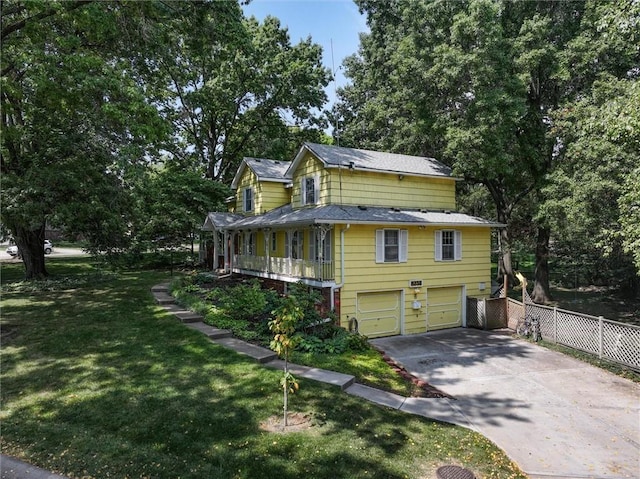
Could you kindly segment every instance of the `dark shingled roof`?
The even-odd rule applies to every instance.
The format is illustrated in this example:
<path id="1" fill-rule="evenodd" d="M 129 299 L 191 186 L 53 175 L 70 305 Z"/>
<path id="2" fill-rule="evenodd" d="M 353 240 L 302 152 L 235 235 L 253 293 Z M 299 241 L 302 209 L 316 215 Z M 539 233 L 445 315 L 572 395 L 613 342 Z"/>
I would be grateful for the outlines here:
<path id="1" fill-rule="evenodd" d="M 416 210 L 402 210 L 393 208 L 331 205 L 325 206 L 319 206 L 294 210 L 290 204 L 273 210 L 263 215 L 243 218 L 233 224 L 231 229 L 297 226 L 296 225 L 358 223 L 384 225 L 422 225 L 469 226 L 499 227 L 504 225 L 491 221 L 461 213 L 438 211 Z"/>
<path id="2" fill-rule="evenodd" d="M 433 158 L 390 153 L 310 143 L 305 143 L 296 160 L 300 158 L 301 152 L 305 149 L 311 152 L 329 167 L 342 167 L 349 168 L 352 164 L 353 169 L 367 170 L 410 175 L 452 178 L 452 169 Z M 292 170 L 295 159 L 288 170 Z M 292 171 L 288 171 L 289 176 Z"/>

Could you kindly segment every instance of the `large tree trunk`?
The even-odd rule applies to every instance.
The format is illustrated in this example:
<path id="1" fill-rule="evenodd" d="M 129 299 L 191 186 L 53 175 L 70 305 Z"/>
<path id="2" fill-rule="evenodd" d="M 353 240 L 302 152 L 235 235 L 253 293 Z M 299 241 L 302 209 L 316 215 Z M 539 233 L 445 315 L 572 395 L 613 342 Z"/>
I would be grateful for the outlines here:
<path id="1" fill-rule="evenodd" d="M 531 298 L 535 303 L 545 304 L 549 303 L 552 299 L 549 282 L 549 264 L 548 266 L 550 232 L 548 228 L 539 225 L 538 228 L 535 257 L 536 255 L 535 279 L 534 286 Z"/>
<path id="2" fill-rule="evenodd" d="M 38 279 L 44 279 L 49 276 L 45 266 L 44 241 L 44 232 L 45 228 L 43 224 L 42 226 L 34 230 L 29 228 L 19 227 L 15 228 L 14 232 L 16 243 L 22 256 L 23 263 L 25 267 L 25 279 L 29 280 Z"/>
<path id="3" fill-rule="evenodd" d="M 496 279 L 499 283 L 503 281 L 506 275 L 509 284 L 513 285 L 515 277 L 512 264 L 512 257 L 510 236 L 508 226 L 501 228 L 499 231 L 499 242 L 500 256 L 498 262 L 498 276 Z M 508 225 L 510 218 L 509 212 L 503 201 L 496 200 L 496 204 L 498 221 L 503 224 Z M 496 199 L 494 195 L 494 200 Z"/>

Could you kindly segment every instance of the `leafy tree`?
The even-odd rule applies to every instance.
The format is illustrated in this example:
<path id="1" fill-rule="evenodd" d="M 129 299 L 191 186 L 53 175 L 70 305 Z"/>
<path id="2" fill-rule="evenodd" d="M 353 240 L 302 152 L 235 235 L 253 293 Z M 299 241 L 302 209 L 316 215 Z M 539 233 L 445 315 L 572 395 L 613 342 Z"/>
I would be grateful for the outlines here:
<path id="1" fill-rule="evenodd" d="M 230 194 L 230 190 L 226 185 L 206 179 L 199 173 L 180 168 L 176 168 L 170 163 L 167 167 L 152 171 L 143 177 L 144 181 L 140 181 L 134 189 L 137 203 L 137 216 L 139 220 L 132 233 L 140 247 L 144 250 L 148 247 L 177 247 L 192 239 L 200 227 L 208 212 L 224 210 L 224 201 Z"/>
<path id="2" fill-rule="evenodd" d="M 2 74 L 2 137 L 0 147 L 3 182 L 1 216 L 3 224 L 10 230 L 22 252 L 27 278 L 42 278 L 48 275 L 44 263 L 43 239 L 45 223 L 64 226 L 70 231 L 84 234 L 96 250 L 122 246 L 127 226 L 125 217 L 132 202 L 123 183 L 123 172 L 153 152 L 149 147 L 167 131 L 154 108 L 146 102 L 129 52 L 144 50 L 147 41 L 138 29 L 156 5 L 116 2 L 6 1 L 2 5 L 2 56 L 0 63 Z"/>
<path id="3" fill-rule="evenodd" d="M 329 82 L 329 72 L 321 65 L 321 48 L 309 39 L 292 46 L 286 28 L 282 28 L 277 18 L 269 17 L 261 24 L 254 18 L 239 21 L 232 30 L 220 29 L 215 15 L 199 15 L 187 23 L 175 24 L 172 45 L 153 66 L 161 75 L 160 95 L 157 102 L 163 113 L 173 124 L 176 134 L 175 143 L 166 147 L 179 161 L 199 165 L 205 170 L 207 178 L 230 182 L 243 156 L 250 154 L 261 157 L 288 158 L 293 152 L 291 140 L 320 125 L 313 110 L 320 108 L 327 99 L 323 89 Z M 217 8 L 226 8 L 230 2 L 211 2 Z M 234 14 L 240 19 L 241 11 L 234 3 Z M 301 128 L 293 129 L 288 126 L 291 121 Z"/>
<path id="4" fill-rule="evenodd" d="M 543 1 L 525 2 L 473 0 L 462 2 L 440 2 L 359 0 L 358 4 L 367 14 L 371 33 L 362 37 L 359 54 L 345 61 L 346 70 L 353 83 L 339 92 L 342 102 L 333 113 L 342 119 L 341 141 L 416 154 L 432 154 L 454 167 L 454 172 L 470 182 L 483 185 L 494 200 L 496 218 L 508 226 L 499 234 L 504 255 L 503 273 L 511 273 L 511 244 L 521 236 L 533 234 L 536 239 L 536 278 L 533 298 L 542 302 L 549 300 L 548 256 L 553 222 L 539 209 L 545 202 L 544 191 L 563 145 L 552 130 L 554 112 L 588 93 L 594 81 L 604 72 L 619 77 L 637 66 L 637 42 L 623 42 L 614 30 L 619 12 L 635 2 L 612 3 Z M 523 221 L 513 221 L 516 212 L 536 228 L 519 229 Z M 637 14 L 626 14 L 621 24 L 637 25 Z M 528 215 L 521 215 L 523 204 L 529 211 Z M 597 32 L 607 32 L 602 39 Z"/>
<path id="5" fill-rule="evenodd" d="M 554 226 L 557 241 L 556 248 L 570 252 L 574 259 L 582 262 L 580 267 L 588 272 L 594 280 L 615 284 L 629 284 L 632 290 L 637 290 L 637 277 L 633 267 L 634 231 L 638 231 L 638 223 L 633 223 L 635 215 L 634 202 L 634 170 L 640 162 L 640 139 L 638 131 L 639 121 L 636 105 L 640 102 L 640 85 L 637 79 L 630 78 L 621 80 L 607 75 L 594 83 L 591 94 L 556 112 L 556 133 L 563 143 L 554 173 L 544 191 L 546 199 L 540 210 Z"/>

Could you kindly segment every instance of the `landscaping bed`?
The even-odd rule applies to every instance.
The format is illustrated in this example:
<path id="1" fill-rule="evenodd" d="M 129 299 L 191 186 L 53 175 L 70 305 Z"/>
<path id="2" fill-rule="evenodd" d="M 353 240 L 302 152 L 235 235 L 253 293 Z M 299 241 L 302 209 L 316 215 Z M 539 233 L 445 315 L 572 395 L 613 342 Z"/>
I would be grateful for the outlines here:
<path id="1" fill-rule="evenodd" d="M 408 397 L 446 397 L 446 394 L 415 378 L 370 345 L 364 336 L 351 333 L 336 325 L 336 318 L 330 315 L 323 317 L 315 306 L 322 300 L 318 294 L 301 284 L 291 286 L 291 293 L 297 296 L 305 316 L 299 327 L 295 349 L 291 359 L 295 363 L 344 373 L 355 376 L 357 382 Z M 267 325 L 282 299 L 275 291 L 263 288 L 258 280 L 233 277 L 218 279 L 207 273 L 193 273 L 182 277 L 171 284 L 172 293 L 180 304 L 204 316 L 206 323 L 218 328 L 231 330 L 236 337 L 269 348 L 272 336 Z"/>

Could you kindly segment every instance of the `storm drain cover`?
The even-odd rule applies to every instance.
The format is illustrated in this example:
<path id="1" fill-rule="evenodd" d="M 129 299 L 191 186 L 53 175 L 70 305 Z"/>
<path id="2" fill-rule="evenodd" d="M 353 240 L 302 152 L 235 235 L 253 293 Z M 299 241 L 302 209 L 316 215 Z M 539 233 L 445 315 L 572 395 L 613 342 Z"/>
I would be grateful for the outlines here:
<path id="1" fill-rule="evenodd" d="M 448 465 L 437 468 L 436 475 L 438 479 L 476 479 L 474 473 L 471 471 L 462 467 L 453 465 Z"/>

